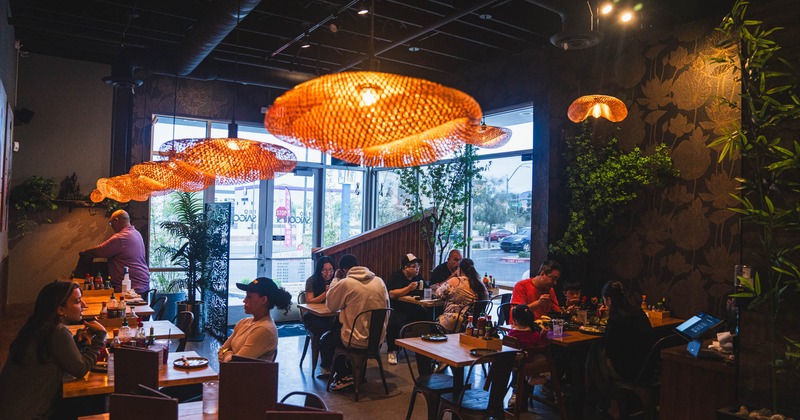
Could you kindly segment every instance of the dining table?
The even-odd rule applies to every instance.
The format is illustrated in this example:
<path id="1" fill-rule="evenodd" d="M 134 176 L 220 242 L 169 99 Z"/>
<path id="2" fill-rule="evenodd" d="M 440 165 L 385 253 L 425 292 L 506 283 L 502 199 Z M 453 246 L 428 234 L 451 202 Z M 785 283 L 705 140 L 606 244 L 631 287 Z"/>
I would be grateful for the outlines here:
<path id="1" fill-rule="evenodd" d="M 180 339 L 185 337 L 183 331 L 173 323 L 165 320 L 159 321 L 143 321 L 146 334 L 149 338 L 149 330 L 150 326 L 153 326 L 155 339 Z M 67 327 L 73 335 L 81 328 L 84 326 L 79 324 L 77 325 L 68 325 Z M 107 328 L 107 340 L 110 341 L 114 338 L 113 329 L 111 328 Z"/>
<path id="2" fill-rule="evenodd" d="M 459 338 L 459 333 L 447 334 L 447 339 L 443 341 L 431 341 L 418 337 L 396 339 L 395 344 L 415 353 L 421 354 L 430 358 L 444 363 L 450 366 L 453 372 L 454 393 L 458 393 L 464 387 L 464 368 L 469 366 L 478 358 L 469 352 L 476 348 L 471 345 L 461 342 Z M 516 351 L 518 350 L 507 346 L 503 346 L 496 351 Z"/>
<path id="3" fill-rule="evenodd" d="M 190 369 L 184 369 L 175 367 L 173 362 L 184 357 L 200 357 L 195 351 L 169 353 L 167 364 L 160 367 L 158 383 L 159 387 L 195 384 L 218 379 L 218 373 L 208 365 L 200 368 Z M 65 375 L 62 387 L 63 398 L 68 398 L 95 395 L 110 394 L 114 392 L 114 377 L 113 355 L 109 355 L 110 360 L 108 364 L 108 372 L 99 372 L 91 371 L 82 377 L 76 378 Z"/>
<path id="4" fill-rule="evenodd" d="M 330 317 L 335 316 L 339 313 L 337 312 L 330 311 L 327 307 L 325 303 L 301 303 L 297 305 L 300 309 L 317 316 L 324 317 Z"/>

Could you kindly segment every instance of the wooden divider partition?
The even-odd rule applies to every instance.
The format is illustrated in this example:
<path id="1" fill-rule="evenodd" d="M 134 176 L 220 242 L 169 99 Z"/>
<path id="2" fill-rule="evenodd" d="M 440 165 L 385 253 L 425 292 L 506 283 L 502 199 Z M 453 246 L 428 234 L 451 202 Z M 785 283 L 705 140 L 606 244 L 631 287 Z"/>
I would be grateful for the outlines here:
<path id="1" fill-rule="evenodd" d="M 399 270 L 402 256 L 410 252 L 422 260 L 420 272 L 423 278 L 428 279 L 433 268 L 437 265 L 429 254 L 424 241 L 423 232 L 423 225 L 430 219 L 430 212 L 426 212 L 421 220 L 410 217 L 404 218 L 384 226 L 368 231 L 339 243 L 315 250 L 313 256 L 315 261 L 321 256 L 330 256 L 336 265 L 341 255 L 350 254 L 356 256 L 360 265 L 368 268 L 378 276 L 387 281 L 393 271 Z"/>

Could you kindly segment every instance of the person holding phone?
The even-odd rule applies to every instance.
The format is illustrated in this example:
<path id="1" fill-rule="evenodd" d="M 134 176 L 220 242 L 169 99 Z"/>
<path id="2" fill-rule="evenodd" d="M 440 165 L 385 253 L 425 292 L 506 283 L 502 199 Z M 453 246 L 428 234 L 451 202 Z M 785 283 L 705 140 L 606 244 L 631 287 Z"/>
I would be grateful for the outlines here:
<path id="1" fill-rule="evenodd" d="M 64 372 L 76 377 L 83 377 L 96 362 L 101 348 L 105 347 L 106 329 L 96 321 L 82 320 L 82 313 L 86 305 L 82 298 L 81 288 L 77 283 L 57 281 L 44 286 L 37 296 L 33 313 L 28 319 L 11 345 L 8 359 L 0 374 L 0 411 L 5 418 L 22 418 L 45 419 L 55 415 L 57 403 L 61 400 Z M 74 337 L 67 327 L 67 323 L 83 323 L 84 327 Z"/>

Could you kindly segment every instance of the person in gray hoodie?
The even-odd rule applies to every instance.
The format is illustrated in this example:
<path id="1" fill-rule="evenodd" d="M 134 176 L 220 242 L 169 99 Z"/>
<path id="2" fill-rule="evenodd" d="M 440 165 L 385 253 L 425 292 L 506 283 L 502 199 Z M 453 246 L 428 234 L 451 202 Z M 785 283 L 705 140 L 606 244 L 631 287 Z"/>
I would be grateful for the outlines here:
<path id="1" fill-rule="evenodd" d="M 389 308 L 389 296 L 384 281 L 367 268 L 359 265 L 355 256 L 347 254 L 340 258 L 338 265 L 346 273 L 342 279 L 335 278 L 327 291 L 326 304 L 327 308 L 333 312 L 339 311 L 338 320 L 327 334 L 322 336 L 320 344 L 322 360 L 321 365 L 324 373 L 333 367 L 334 374 L 336 380 L 331 384 L 331 390 L 338 390 L 351 386 L 353 382 L 351 368 L 343 358 L 338 358 L 334 367 L 333 355 L 337 346 L 345 345 L 350 339 L 351 331 L 353 336 L 350 345 L 357 348 L 366 348 L 368 342 L 369 328 L 369 317 L 361 317 L 358 324 L 353 327 L 353 323 L 357 315 L 361 312 L 374 309 Z M 387 318 L 384 322 L 381 341 L 385 338 Z"/>

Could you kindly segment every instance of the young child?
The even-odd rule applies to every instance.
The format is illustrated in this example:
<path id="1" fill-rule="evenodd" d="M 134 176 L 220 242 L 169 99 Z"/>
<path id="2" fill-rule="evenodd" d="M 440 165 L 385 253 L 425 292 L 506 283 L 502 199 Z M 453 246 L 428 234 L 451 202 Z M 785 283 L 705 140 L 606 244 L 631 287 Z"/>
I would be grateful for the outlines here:
<path id="1" fill-rule="evenodd" d="M 524 350 L 547 345 L 546 334 L 539 325 L 535 323 L 535 315 L 526 304 L 521 304 L 514 307 L 512 311 L 513 326 L 508 335 L 517 339 Z M 524 371 L 528 384 L 532 387 L 537 384 L 541 385 L 545 383 L 546 379 L 543 375 L 548 369 L 547 358 L 543 353 L 537 352 L 530 352 L 526 361 Z M 516 399 L 516 389 L 509 402 L 509 406 L 514 406 Z"/>
<path id="2" fill-rule="evenodd" d="M 581 287 L 579 283 L 569 283 L 564 286 L 564 294 L 566 299 L 564 307 L 566 308 L 567 312 L 574 313 L 579 309 L 582 302 L 581 299 Z"/>

